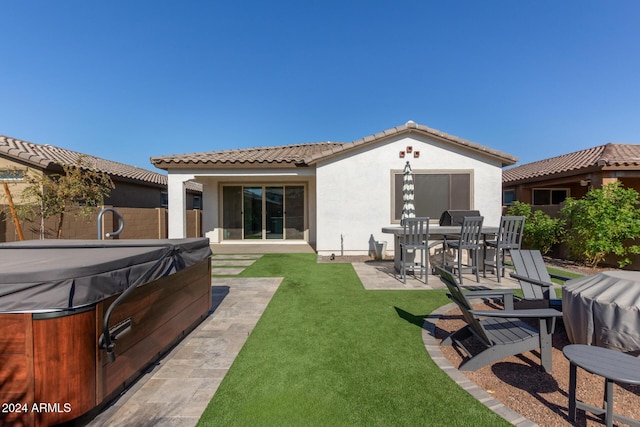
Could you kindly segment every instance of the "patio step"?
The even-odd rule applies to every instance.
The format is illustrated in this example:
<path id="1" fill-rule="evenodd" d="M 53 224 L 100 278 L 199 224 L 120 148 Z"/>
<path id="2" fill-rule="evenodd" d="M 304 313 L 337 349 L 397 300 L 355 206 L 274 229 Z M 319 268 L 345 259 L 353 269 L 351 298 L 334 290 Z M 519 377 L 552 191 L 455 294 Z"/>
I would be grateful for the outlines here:
<path id="1" fill-rule="evenodd" d="M 213 256 L 212 257 L 212 276 L 221 276 L 238 275 L 243 272 L 245 268 L 251 265 L 263 255 L 241 254 L 236 255 L 232 254 L 218 254 Z"/>

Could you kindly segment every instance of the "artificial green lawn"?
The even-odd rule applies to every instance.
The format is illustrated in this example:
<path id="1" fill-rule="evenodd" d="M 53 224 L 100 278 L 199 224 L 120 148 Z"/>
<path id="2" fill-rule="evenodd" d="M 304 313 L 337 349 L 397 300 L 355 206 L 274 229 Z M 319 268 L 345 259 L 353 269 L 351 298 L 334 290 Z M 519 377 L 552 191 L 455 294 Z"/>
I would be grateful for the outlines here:
<path id="1" fill-rule="evenodd" d="M 264 255 L 241 275 L 249 277 L 284 277 L 283 281 L 200 420 L 200 426 L 220 425 L 363 426 L 497 426 L 509 424 L 461 389 L 431 361 L 424 347 L 421 327 L 424 316 L 448 301 L 443 291 L 366 291 L 349 263 L 317 263 L 315 254 L 288 254 L 284 255 Z"/>
<path id="2" fill-rule="evenodd" d="M 571 278 L 575 278 L 583 276 L 582 275 L 564 270 L 553 268 L 547 268 L 550 274 L 554 274 Z M 562 289 L 556 288 L 555 290 L 557 298 L 562 298 Z M 556 283 L 561 285 L 564 284 L 564 281 L 557 279 L 552 279 L 552 281 Z"/>

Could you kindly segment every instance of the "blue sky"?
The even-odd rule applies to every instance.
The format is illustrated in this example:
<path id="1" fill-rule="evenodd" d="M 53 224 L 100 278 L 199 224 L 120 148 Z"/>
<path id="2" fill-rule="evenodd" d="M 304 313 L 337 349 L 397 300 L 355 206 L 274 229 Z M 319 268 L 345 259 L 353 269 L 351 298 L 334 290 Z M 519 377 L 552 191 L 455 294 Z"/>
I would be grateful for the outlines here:
<path id="1" fill-rule="evenodd" d="M 0 134 L 43 144 L 50 144 L 153 170 L 150 156 L 321 141 L 353 141 L 411 120 L 519 157 L 520 164 L 610 142 L 640 143 L 640 2 L 633 0 L 605 1 L 589 0 L 327 1 L 151 1 L 24 0 L 0 2 L 0 101 Z"/>

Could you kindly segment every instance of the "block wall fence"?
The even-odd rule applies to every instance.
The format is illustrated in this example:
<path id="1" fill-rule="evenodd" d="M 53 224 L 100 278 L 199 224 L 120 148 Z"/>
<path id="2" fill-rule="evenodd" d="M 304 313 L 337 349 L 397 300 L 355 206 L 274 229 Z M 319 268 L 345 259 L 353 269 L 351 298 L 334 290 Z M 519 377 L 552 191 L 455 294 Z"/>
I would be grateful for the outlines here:
<path id="1" fill-rule="evenodd" d="M 165 239 L 168 235 L 168 210 L 164 208 L 122 208 L 114 207 L 123 218 L 125 223 L 122 233 L 114 238 L 125 239 Z M 62 230 L 62 239 L 81 239 L 98 240 L 98 214 L 105 207 L 97 207 L 89 217 L 76 217 L 70 213 L 65 214 Z M 0 205 L 0 242 L 11 242 L 20 240 L 8 205 Z M 186 211 L 187 219 L 187 237 L 202 237 L 202 212 L 198 210 L 190 210 Z M 25 240 L 40 239 L 40 219 L 36 218 L 32 221 L 21 221 L 21 227 Z M 119 226 L 118 218 L 111 212 L 106 212 L 102 218 L 102 228 L 103 234 L 117 230 Z M 45 222 L 45 238 L 56 238 L 56 232 L 58 218 L 48 218 Z"/>

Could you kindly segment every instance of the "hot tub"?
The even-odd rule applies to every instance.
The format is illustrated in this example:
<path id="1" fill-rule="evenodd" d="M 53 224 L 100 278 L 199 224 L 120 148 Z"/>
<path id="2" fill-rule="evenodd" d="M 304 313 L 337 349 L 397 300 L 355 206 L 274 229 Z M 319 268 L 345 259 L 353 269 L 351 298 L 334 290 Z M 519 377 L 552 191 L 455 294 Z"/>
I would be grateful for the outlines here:
<path id="1" fill-rule="evenodd" d="M 211 274 L 209 241 L 205 238 L 192 239 L 87 241 L 71 240 L 44 240 L 0 244 L 0 400 L 0 425 L 46 426 L 91 416 L 136 379 L 144 370 L 206 317 L 211 307 Z"/>

